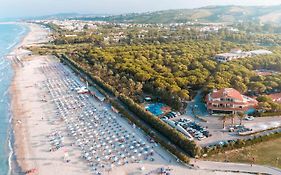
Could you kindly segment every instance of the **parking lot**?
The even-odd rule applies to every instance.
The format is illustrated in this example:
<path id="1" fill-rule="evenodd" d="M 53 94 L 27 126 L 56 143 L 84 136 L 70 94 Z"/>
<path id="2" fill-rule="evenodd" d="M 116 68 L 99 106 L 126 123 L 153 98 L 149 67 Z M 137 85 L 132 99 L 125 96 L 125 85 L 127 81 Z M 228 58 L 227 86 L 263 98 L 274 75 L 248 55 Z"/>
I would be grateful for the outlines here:
<path id="1" fill-rule="evenodd" d="M 222 142 L 240 139 L 246 139 L 259 135 L 264 135 L 273 132 L 277 130 L 280 131 L 281 129 L 277 129 L 261 132 L 259 132 L 265 129 L 266 126 L 267 130 L 269 128 L 276 127 L 278 123 L 280 125 L 281 117 L 266 117 L 254 118 L 256 119 L 250 121 L 246 120 L 243 120 L 242 123 L 243 126 L 240 126 L 240 120 L 237 118 L 234 119 L 234 125 L 232 125 L 232 121 L 227 119 L 226 123 L 226 127 L 227 128 L 223 129 L 223 123 L 220 117 L 216 116 L 211 116 L 205 117 L 203 118 L 207 120 L 207 122 L 203 122 L 193 118 L 192 117 L 183 115 L 183 118 L 187 118 L 192 119 L 197 122 L 202 126 L 208 129 L 208 130 L 211 135 L 211 136 L 206 138 L 202 140 L 196 140 L 196 142 L 202 146 L 206 146 L 211 145 L 218 144 Z M 257 132 L 259 133 L 252 135 L 248 135 L 249 134 L 246 132 L 253 133 Z M 243 133 L 247 134 L 246 136 L 239 135 L 239 133 Z M 231 129 L 233 128 L 234 130 Z"/>

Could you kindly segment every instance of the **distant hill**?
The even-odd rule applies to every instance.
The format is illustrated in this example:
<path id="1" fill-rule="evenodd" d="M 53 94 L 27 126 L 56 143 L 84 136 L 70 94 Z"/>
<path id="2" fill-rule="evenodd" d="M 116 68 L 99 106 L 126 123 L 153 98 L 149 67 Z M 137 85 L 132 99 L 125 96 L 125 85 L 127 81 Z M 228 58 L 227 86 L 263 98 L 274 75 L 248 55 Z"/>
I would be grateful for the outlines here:
<path id="1" fill-rule="evenodd" d="M 121 15 L 111 16 L 85 17 L 79 19 L 88 20 L 96 20 L 109 21 L 122 22 L 145 23 L 170 23 L 193 22 L 197 21 L 200 22 L 224 22 L 253 21 L 267 23 L 276 23 L 281 24 L 281 5 L 277 6 L 209 6 L 200 8 L 192 9 L 167 10 L 161 11 L 142 13 L 134 13 Z"/>

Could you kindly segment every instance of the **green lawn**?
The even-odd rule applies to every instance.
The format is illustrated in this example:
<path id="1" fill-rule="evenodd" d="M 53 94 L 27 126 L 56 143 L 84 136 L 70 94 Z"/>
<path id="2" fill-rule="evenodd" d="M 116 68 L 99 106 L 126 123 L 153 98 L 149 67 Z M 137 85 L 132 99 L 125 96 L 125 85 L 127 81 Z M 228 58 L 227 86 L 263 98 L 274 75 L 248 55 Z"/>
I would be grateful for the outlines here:
<path id="1" fill-rule="evenodd" d="M 251 146 L 236 150 L 228 151 L 224 153 L 220 153 L 216 155 L 212 155 L 211 157 L 205 158 L 209 160 L 222 161 L 237 162 L 246 163 L 250 163 L 254 160 L 254 164 L 267 165 L 275 167 L 281 168 L 281 138 L 273 140 L 272 140 L 265 142 L 264 142 Z"/>

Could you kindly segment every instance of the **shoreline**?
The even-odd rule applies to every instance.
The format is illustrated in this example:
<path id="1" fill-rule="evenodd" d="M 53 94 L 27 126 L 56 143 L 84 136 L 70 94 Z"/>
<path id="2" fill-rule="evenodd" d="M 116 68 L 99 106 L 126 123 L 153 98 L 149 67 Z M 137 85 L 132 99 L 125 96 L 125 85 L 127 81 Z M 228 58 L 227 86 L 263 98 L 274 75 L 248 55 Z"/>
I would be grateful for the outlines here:
<path id="1" fill-rule="evenodd" d="M 8 91 L 8 100 L 9 104 L 8 115 L 8 121 L 9 125 L 7 129 L 7 139 L 6 143 L 7 153 L 7 159 L 8 167 L 7 174 L 9 175 L 16 174 L 14 173 L 21 174 L 18 172 L 22 172 L 21 169 L 16 160 L 15 149 L 14 145 L 15 141 L 14 129 L 13 122 L 13 111 L 12 106 L 13 108 L 12 102 L 13 104 L 13 98 L 12 94 L 11 87 L 13 83 L 15 69 L 14 71 L 14 65 L 13 60 L 7 57 L 12 53 L 14 52 L 21 47 L 25 38 L 30 33 L 30 29 L 27 23 L 13 22 L 0 22 L 0 25 L 7 25 L 11 24 L 13 25 L 17 25 L 23 28 L 24 28 L 18 39 L 20 39 L 18 41 L 12 44 L 8 47 L 9 51 L 4 55 L 3 54 L 3 58 L 9 62 L 11 70 L 13 71 L 12 76 L 10 80 L 10 84 L 7 93 Z"/>
<path id="2" fill-rule="evenodd" d="M 17 95 L 14 90 L 13 85 L 16 74 L 16 66 L 13 59 L 12 61 L 10 58 L 11 65 L 13 70 L 13 76 L 11 82 L 9 91 L 10 97 L 10 123 L 9 142 L 9 146 L 10 150 L 9 157 L 9 170 L 8 175 L 16 173 L 19 174 L 24 174 L 21 172 L 23 172 L 22 168 L 19 163 L 17 159 L 15 143 L 16 143 L 16 137 L 14 121 L 15 114 L 14 109 L 17 104 Z M 16 53 L 23 45 L 24 47 L 24 41 L 29 34 L 30 36 L 31 31 L 30 27 L 31 26 L 26 23 L 11 22 L 5 23 L 3 24 L 10 24 L 21 25 L 26 28 L 26 32 L 25 30 L 24 33 L 21 37 L 20 41 L 14 46 L 13 47 L 9 53 L 9 55 L 12 53 Z"/>
<path id="3" fill-rule="evenodd" d="M 11 62 L 11 66 L 13 71 L 13 75 L 10 86 L 9 90 L 10 98 L 10 129 L 8 139 L 10 152 L 9 155 L 9 172 L 7 173 L 14 174 L 25 174 L 23 173 L 26 167 L 26 164 L 24 160 L 19 160 L 20 155 L 24 155 L 25 153 L 23 148 L 22 147 L 25 143 L 24 144 L 26 137 L 23 133 L 24 131 L 24 126 L 22 126 L 18 127 L 19 121 L 21 121 L 21 117 L 20 117 L 22 114 L 19 109 L 18 98 L 19 95 L 15 84 L 15 78 L 17 74 L 19 67 L 20 66 L 15 63 L 14 57 L 13 59 L 9 58 L 5 58 L 7 59 Z M 26 50 L 22 49 L 24 47 L 28 45 L 34 43 L 28 43 L 27 40 L 34 35 L 32 32 L 32 28 L 34 24 L 26 23 L 12 22 L 6 24 L 14 24 L 21 25 L 26 28 L 26 29 L 20 40 L 7 55 L 9 55 L 5 57 L 11 56 L 16 57 L 16 56 L 27 55 Z M 20 147 L 17 145 L 21 145 Z"/>

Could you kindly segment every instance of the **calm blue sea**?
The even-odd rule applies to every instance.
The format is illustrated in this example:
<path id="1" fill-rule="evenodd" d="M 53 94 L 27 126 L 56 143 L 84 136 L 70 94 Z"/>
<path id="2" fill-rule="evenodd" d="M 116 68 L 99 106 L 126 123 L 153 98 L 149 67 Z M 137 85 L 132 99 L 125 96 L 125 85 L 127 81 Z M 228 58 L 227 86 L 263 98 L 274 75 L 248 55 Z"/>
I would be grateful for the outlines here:
<path id="1" fill-rule="evenodd" d="M 11 161 L 11 154 L 12 150 L 10 139 L 12 138 L 11 133 L 11 123 L 10 100 L 9 87 L 11 83 L 13 72 L 12 67 L 10 61 L 5 58 L 5 57 L 20 41 L 23 36 L 27 33 L 27 29 L 25 26 L 14 24 L 0 24 L 0 175 L 10 174 Z"/>

